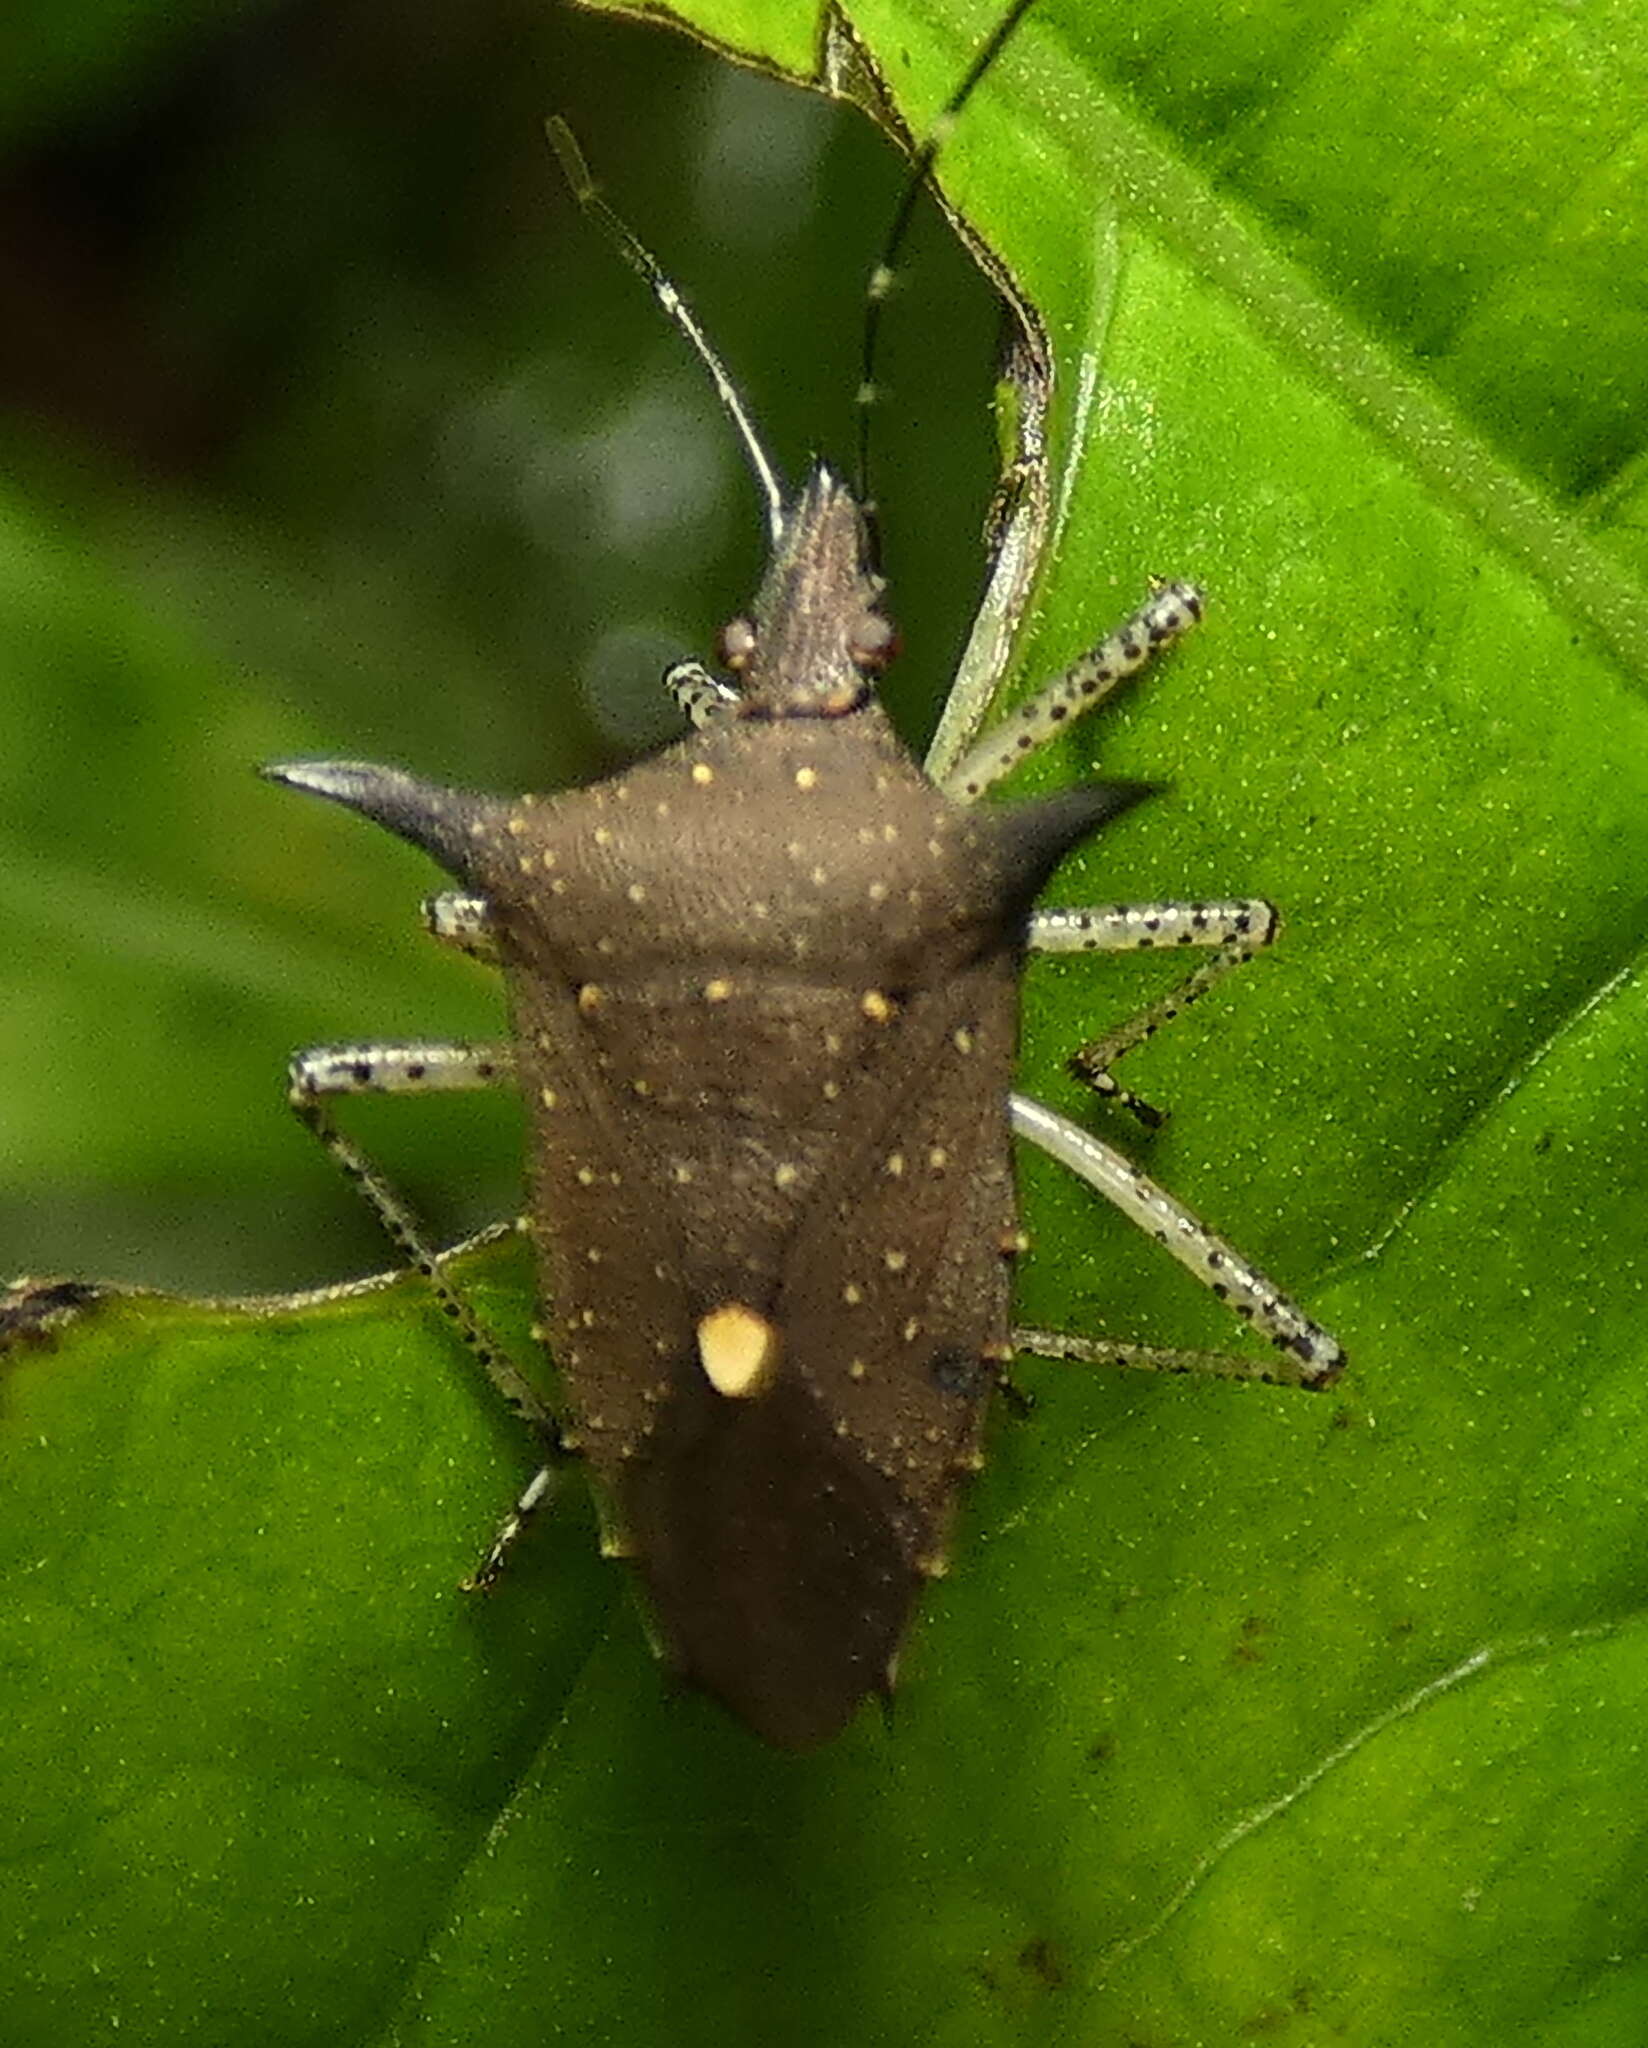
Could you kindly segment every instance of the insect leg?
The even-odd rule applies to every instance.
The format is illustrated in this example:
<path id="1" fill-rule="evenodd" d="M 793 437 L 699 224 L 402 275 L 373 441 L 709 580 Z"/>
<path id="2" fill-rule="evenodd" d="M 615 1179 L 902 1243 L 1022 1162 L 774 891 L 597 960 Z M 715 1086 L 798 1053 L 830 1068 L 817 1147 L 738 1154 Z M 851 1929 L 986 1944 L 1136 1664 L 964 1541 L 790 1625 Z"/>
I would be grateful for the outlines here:
<path id="1" fill-rule="evenodd" d="M 1311 1375 L 1291 1361 L 1173 1348 L 1116 1340 L 1091 1339 L 1067 1332 L 1015 1326 L 1011 1334 L 1015 1351 L 1047 1359 L 1091 1365 L 1244 1380 L 1322 1391 L 1335 1382 L 1337 1370 Z"/>
<path id="2" fill-rule="evenodd" d="M 739 699 L 739 692 L 696 661 L 689 660 L 673 664 L 664 672 L 663 683 L 694 727 L 701 730 L 726 716 Z"/>
<path id="3" fill-rule="evenodd" d="M 445 891 L 425 899 L 422 908 L 424 924 L 431 937 L 488 965 L 498 966 L 498 953 L 490 906 L 485 897 L 454 891 Z"/>
<path id="4" fill-rule="evenodd" d="M 552 1494 L 557 1474 L 557 1464 L 553 1460 L 539 1466 L 500 1527 L 486 1555 L 474 1573 L 462 1583 L 462 1590 L 473 1592 L 490 1590 L 505 1570 L 508 1557 L 536 1514 Z M 569 1455 L 563 1445 L 557 1455 Z"/>
<path id="5" fill-rule="evenodd" d="M 1071 1069 L 1104 1097 L 1133 1112 L 1149 1128 L 1160 1126 L 1164 1114 L 1116 1083 L 1111 1070 L 1122 1057 L 1188 1008 L 1226 975 L 1247 962 L 1274 939 L 1279 922 L 1273 906 L 1257 898 L 1226 901 L 1124 905 L 1044 911 L 1032 915 L 1028 941 L 1033 950 L 1057 953 L 1084 951 L 1121 952 L 1192 946 L 1209 946 L 1212 955 L 1163 996 L 1104 1037 L 1084 1044 L 1071 1056 Z"/>
<path id="6" fill-rule="evenodd" d="M 544 1440 L 558 1442 L 556 1424 L 547 1406 L 508 1356 L 504 1348 L 444 1275 L 441 1260 L 406 1201 L 354 1141 L 338 1128 L 327 1104 L 332 1096 L 371 1093 L 422 1093 L 483 1088 L 513 1081 L 513 1051 L 507 1046 L 440 1043 L 322 1047 L 296 1055 L 290 1066 L 288 1101 L 294 1113 L 361 1193 L 401 1252 L 428 1280 L 444 1315 L 465 1341 L 506 1403 Z"/>
<path id="7" fill-rule="evenodd" d="M 943 778 L 941 785 L 957 802 L 972 803 L 1039 747 L 1058 735 L 1072 717 L 1096 708 L 1161 650 L 1193 628 L 1203 613 L 1203 596 L 1196 586 L 1186 582 L 1159 584 L 1145 604 L 1113 632 L 976 742 Z"/>
<path id="8" fill-rule="evenodd" d="M 1047 1355 L 1090 1358 L 1095 1362 L 1159 1364 L 1170 1370 L 1196 1369 L 1313 1388 L 1329 1384 L 1342 1370 L 1345 1358 L 1340 1344 L 1276 1288 L 1268 1278 L 1115 1149 L 1039 1103 L 1016 1094 L 1009 1098 L 1012 1129 L 1075 1173 L 1157 1241 L 1274 1347 L 1278 1357 L 1266 1366 L 1219 1354 L 1160 1352 L 1129 1344 L 1110 1344 L 1051 1333 L 1026 1333 L 1025 1349 L 1042 1350 L 1044 1337 L 1056 1347 Z"/>

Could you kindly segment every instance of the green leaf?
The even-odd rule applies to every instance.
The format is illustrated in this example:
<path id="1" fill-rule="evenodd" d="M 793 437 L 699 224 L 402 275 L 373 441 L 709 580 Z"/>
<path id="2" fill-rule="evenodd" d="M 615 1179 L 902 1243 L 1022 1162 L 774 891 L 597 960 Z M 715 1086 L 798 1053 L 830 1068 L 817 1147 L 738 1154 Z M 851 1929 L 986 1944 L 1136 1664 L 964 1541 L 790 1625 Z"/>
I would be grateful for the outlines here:
<path id="1" fill-rule="evenodd" d="M 1618 278 L 1640 267 L 1643 28 L 1624 4 L 1585 17 L 1508 3 L 1427 16 L 1174 7 L 1104 14 L 1047 3 L 969 108 L 943 170 L 956 202 L 1041 314 L 1054 344 L 1053 551 L 1024 625 L 1013 690 L 1062 664 L 1131 604 L 1148 573 L 1195 575 L 1212 593 L 1207 628 L 1105 720 L 1076 730 L 1023 786 L 1105 770 L 1172 782 L 1058 878 L 1060 900 L 1262 893 L 1285 913 L 1279 945 L 1129 1063 L 1128 1081 L 1173 1112 L 1161 1135 L 1116 1134 L 1343 1337 L 1353 1369 L 1330 1397 L 1024 1366 L 1037 1413 L 999 1428 L 948 1579 L 928 1598 L 890 1727 L 871 1714 L 817 1758 L 770 1756 L 700 1700 L 668 1696 L 573 1490 L 490 1601 L 453 1591 L 530 1462 L 412 1284 L 264 1312 L 115 1299 L 12 1351 L 4 1406 L 7 1698 L 0 1777 L 16 1789 L 0 1887 L 12 2041 L 717 2041 L 1556 2044 L 1601 2048 L 1642 2038 L 1648 1865 L 1635 1738 L 1644 1710 L 1644 985 L 1639 966 L 1648 848 L 1640 519 L 1648 351 Z M 1028 1161 L 1028 1317 L 1168 1342 L 1227 1343 L 1218 1307 L 1078 1186 Z M 1037 966 L 1027 993 L 1026 1085 L 1108 1131 L 1061 1065 L 1161 977 L 1077 960 Z M 918 129 L 957 79 L 989 10 L 898 5 L 855 16 Z M 812 55 L 809 17 L 705 8 L 704 33 L 793 65 Z M 484 1304 L 520 1325 L 519 1264 L 494 1250 L 469 1269 Z"/>

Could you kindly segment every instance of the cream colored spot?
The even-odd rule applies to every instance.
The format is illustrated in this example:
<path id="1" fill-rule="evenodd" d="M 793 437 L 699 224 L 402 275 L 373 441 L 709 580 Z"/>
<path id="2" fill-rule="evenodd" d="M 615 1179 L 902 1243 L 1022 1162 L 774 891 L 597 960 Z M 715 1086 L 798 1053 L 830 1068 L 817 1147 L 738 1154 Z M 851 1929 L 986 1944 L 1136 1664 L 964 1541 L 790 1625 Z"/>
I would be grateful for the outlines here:
<path id="1" fill-rule="evenodd" d="M 558 1093 L 551 1087 L 545 1086 L 540 1089 L 540 1100 L 543 1106 L 548 1109 L 554 1109 L 558 1104 Z"/>
<path id="2" fill-rule="evenodd" d="M 599 1248 L 589 1247 L 585 1254 L 587 1263 L 592 1266 L 597 1266 L 602 1263 L 604 1255 Z"/>
<path id="3" fill-rule="evenodd" d="M 930 1168 L 936 1172 L 944 1171 L 949 1162 L 949 1154 L 943 1146 L 934 1146 L 928 1151 L 927 1162 Z"/>
<path id="4" fill-rule="evenodd" d="M 887 1157 L 885 1164 L 885 1171 L 890 1177 L 899 1178 L 904 1174 L 906 1163 L 903 1153 L 895 1151 Z"/>
<path id="5" fill-rule="evenodd" d="M 594 1184 L 596 1177 L 594 1169 L 587 1165 L 578 1168 L 576 1172 L 576 1178 L 579 1184 L 586 1187 Z"/>
<path id="6" fill-rule="evenodd" d="M 871 989 L 862 996 L 860 1006 L 864 1015 L 874 1023 L 885 1023 L 891 1019 L 894 1009 L 892 1002 L 881 990 Z"/>
<path id="7" fill-rule="evenodd" d="M 616 945 L 614 940 L 610 935 L 604 934 L 596 938 L 596 951 L 604 956 L 610 956 L 616 951 Z"/>
<path id="8" fill-rule="evenodd" d="M 803 767 L 797 771 L 794 778 L 796 787 L 801 790 L 806 791 L 813 789 L 817 785 L 818 778 L 816 770 L 810 767 Z"/>
<path id="9" fill-rule="evenodd" d="M 637 882 L 629 885 L 626 891 L 627 900 L 632 904 L 638 905 L 646 901 L 646 891 L 643 885 Z"/>
<path id="10" fill-rule="evenodd" d="M 579 1012 L 585 1016 L 591 1016 L 598 1011 L 604 998 L 604 992 L 598 984 L 586 983 L 579 987 L 576 1000 Z"/>
<path id="11" fill-rule="evenodd" d="M 884 842 L 888 844 L 896 843 L 899 837 L 898 828 L 890 823 L 885 823 L 882 827 L 882 837 Z"/>
<path id="12" fill-rule="evenodd" d="M 860 1304 L 863 1298 L 861 1289 L 855 1282 L 849 1282 L 844 1285 L 842 1292 L 842 1301 L 851 1307 Z"/>
<path id="13" fill-rule="evenodd" d="M 582 1310 L 579 1319 L 582 1326 L 586 1328 L 595 1328 L 598 1320 L 594 1310 L 587 1308 Z M 590 1422 L 592 1427 L 602 1427 L 600 1419 L 591 1417 Z"/>
<path id="14" fill-rule="evenodd" d="M 919 1319 L 912 1317 L 907 1320 L 903 1327 L 902 1335 L 905 1342 L 914 1342 L 921 1332 L 921 1325 Z"/>
<path id="15" fill-rule="evenodd" d="M 889 892 L 887 884 L 879 881 L 869 885 L 867 893 L 869 901 L 875 904 L 879 904 L 885 901 Z"/>
<path id="16" fill-rule="evenodd" d="M 796 1165 L 787 1162 L 781 1164 L 775 1169 L 773 1177 L 775 1188 L 786 1189 L 794 1186 L 800 1178 L 800 1170 Z"/>
<path id="17" fill-rule="evenodd" d="M 518 863 L 519 872 L 524 876 L 529 876 L 534 872 L 535 862 L 533 855 L 527 854 L 520 857 Z"/>
<path id="18" fill-rule="evenodd" d="M 715 978 L 704 984 L 703 994 L 706 1001 L 717 1003 L 728 1001 L 733 993 L 732 982 L 723 978 Z"/>
<path id="19" fill-rule="evenodd" d="M 822 1093 L 825 1099 L 833 1101 L 839 1097 L 841 1091 L 839 1083 L 833 1080 L 825 1080 L 822 1085 Z"/>
<path id="20" fill-rule="evenodd" d="M 635 1077 L 630 1084 L 631 1090 L 638 1097 L 644 1098 L 650 1097 L 652 1090 L 650 1081 L 643 1077 Z"/>
<path id="21" fill-rule="evenodd" d="M 667 799 L 659 799 L 654 806 L 656 816 L 660 818 L 668 817 L 671 813 L 671 807 Z"/>
<path id="22" fill-rule="evenodd" d="M 561 896 L 567 893 L 568 883 L 564 877 L 555 877 L 551 883 L 551 890 L 554 895 Z"/>
<path id="23" fill-rule="evenodd" d="M 828 871 L 821 865 L 816 865 L 810 872 L 810 879 L 815 886 L 824 886 L 828 880 Z"/>
<path id="24" fill-rule="evenodd" d="M 706 763 L 696 763 L 691 770 L 691 779 L 694 784 L 701 787 L 707 786 L 713 782 L 714 778 L 713 770 Z"/>
<path id="25" fill-rule="evenodd" d="M 842 1041 L 836 1033 L 826 1031 L 823 1037 L 823 1045 L 825 1053 L 830 1056 L 839 1055 L 842 1049 Z"/>
<path id="26" fill-rule="evenodd" d="M 746 1399 L 760 1396 L 770 1388 L 776 1375 L 781 1349 L 780 1331 L 765 1317 L 747 1304 L 732 1302 L 711 1311 L 700 1320 L 696 1329 L 700 1360 L 707 1378 L 718 1393 L 728 1398 Z"/>
<path id="27" fill-rule="evenodd" d="M 677 1185 L 689 1185 L 695 1180 L 695 1170 L 691 1165 L 684 1162 L 677 1162 L 673 1169 L 673 1178 Z"/>
<path id="28" fill-rule="evenodd" d="M 862 1381 L 867 1375 L 868 1368 L 862 1359 L 854 1358 L 849 1364 L 847 1369 L 849 1377 L 856 1381 Z"/>
<path id="29" fill-rule="evenodd" d="M 890 1247 L 884 1254 L 884 1263 L 888 1271 L 898 1273 L 906 1269 L 908 1255 L 902 1250 Z"/>
<path id="30" fill-rule="evenodd" d="M 506 831 L 512 836 L 522 836 L 527 829 L 527 821 L 517 813 L 510 816 L 506 822 Z"/>
<path id="31" fill-rule="evenodd" d="M 608 828 L 603 826 L 595 828 L 593 835 L 594 842 L 597 846 L 606 847 L 612 844 L 613 835 Z"/>
<path id="32" fill-rule="evenodd" d="M 966 1056 L 974 1050 L 976 1042 L 974 1035 L 970 1029 L 964 1026 L 958 1028 L 953 1035 L 953 1042 L 957 1050 Z"/>

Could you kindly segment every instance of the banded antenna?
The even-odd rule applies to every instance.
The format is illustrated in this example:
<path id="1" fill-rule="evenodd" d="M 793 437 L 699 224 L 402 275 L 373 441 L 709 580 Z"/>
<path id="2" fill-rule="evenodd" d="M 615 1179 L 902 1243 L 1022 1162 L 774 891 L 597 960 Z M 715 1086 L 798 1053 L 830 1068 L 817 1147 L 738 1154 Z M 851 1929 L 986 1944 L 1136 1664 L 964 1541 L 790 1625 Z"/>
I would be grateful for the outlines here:
<path id="1" fill-rule="evenodd" d="M 712 380 L 720 403 L 735 428 L 765 505 L 770 544 L 776 551 L 784 534 L 784 493 L 782 483 L 734 382 L 686 300 L 646 246 L 600 194 L 572 130 L 560 116 L 550 116 L 545 129 L 572 195 L 583 212 L 594 220 L 649 287 L 661 309 L 682 332 Z"/>
<path id="2" fill-rule="evenodd" d="M 904 243 L 916 205 L 928 180 L 935 160 L 953 130 L 960 113 L 1036 0 L 1015 0 L 980 47 L 969 68 L 934 121 L 913 162 L 879 258 L 871 270 L 867 284 L 859 385 L 856 397 L 858 413 L 857 456 L 857 495 L 862 505 L 873 511 L 870 488 L 871 424 L 877 397 L 875 374 L 882 309 L 893 284 L 897 260 Z"/>

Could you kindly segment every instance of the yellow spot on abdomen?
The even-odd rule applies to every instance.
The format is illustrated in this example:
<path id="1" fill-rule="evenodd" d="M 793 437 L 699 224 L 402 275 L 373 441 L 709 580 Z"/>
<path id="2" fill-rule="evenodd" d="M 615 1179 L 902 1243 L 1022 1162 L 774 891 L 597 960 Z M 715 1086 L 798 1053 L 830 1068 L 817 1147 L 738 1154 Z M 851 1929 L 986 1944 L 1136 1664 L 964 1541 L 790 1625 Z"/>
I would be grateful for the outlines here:
<path id="1" fill-rule="evenodd" d="M 766 1393 L 775 1379 L 781 1351 L 781 1336 L 775 1325 L 748 1304 L 729 1302 L 705 1315 L 696 1326 L 699 1355 L 706 1376 L 717 1392 L 730 1399 L 751 1399 Z"/>

